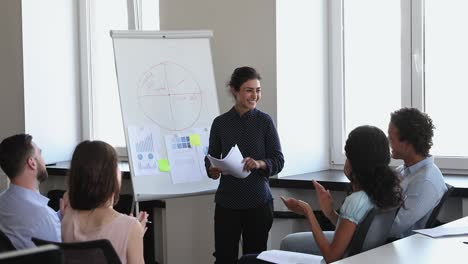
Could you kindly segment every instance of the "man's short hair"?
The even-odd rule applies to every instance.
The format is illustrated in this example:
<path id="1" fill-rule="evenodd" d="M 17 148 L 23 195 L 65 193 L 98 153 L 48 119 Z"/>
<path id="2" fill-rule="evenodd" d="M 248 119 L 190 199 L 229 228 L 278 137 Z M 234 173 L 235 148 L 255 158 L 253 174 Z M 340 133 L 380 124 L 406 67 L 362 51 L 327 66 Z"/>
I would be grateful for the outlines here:
<path id="1" fill-rule="evenodd" d="M 436 128 L 433 124 L 432 119 L 426 114 L 415 108 L 403 108 L 392 113 L 391 114 L 391 123 L 398 129 L 399 141 L 405 141 L 412 145 L 416 153 L 426 157 L 429 155 L 429 151 L 433 144 L 432 138 L 434 134 L 433 131 Z"/>
<path id="2" fill-rule="evenodd" d="M 18 134 L 4 139 L 0 144 L 0 165 L 2 169 L 11 180 L 23 171 L 23 166 L 28 158 L 30 156 L 34 154 L 34 148 L 32 144 L 32 136 L 28 134 Z"/>

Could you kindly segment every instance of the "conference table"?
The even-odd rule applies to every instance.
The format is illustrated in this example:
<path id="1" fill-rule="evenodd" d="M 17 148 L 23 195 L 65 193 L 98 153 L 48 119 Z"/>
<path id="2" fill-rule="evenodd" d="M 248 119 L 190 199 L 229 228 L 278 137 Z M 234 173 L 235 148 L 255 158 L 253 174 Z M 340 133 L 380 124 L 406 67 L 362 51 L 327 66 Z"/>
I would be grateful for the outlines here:
<path id="1" fill-rule="evenodd" d="M 424 263 L 468 263 L 468 243 L 468 235 L 453 236 L 447 237 L 433 238 L 420 234 L 415 234 L 410 236 L 371 250 L 332 263 L 341 264 L 366 264 L 370 263 L 387 264 L 404 264 L 409 263 L 413 264 Z M 446 224 L 447 227 L 468 226 L 468 217 L 465 217 Z"/>

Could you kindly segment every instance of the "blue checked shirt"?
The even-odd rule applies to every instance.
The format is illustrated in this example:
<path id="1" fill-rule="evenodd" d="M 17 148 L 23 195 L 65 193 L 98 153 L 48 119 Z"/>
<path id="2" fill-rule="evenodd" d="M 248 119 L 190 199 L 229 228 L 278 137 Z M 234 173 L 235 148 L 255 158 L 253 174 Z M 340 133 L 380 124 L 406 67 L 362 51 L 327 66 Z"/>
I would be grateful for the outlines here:
<path id="1" fill-rule="evenodd" d="M 9 238 L 14 246 L 18 249 L 30 248 L 36 246 L 30 239 L 33 237 L 56 242 L 61 242 L 61 225 L 59 217 L 60 213 L 55 211 L 47 205 L 49 199 L 43 196 L 38 192 L 18 186 L 14 184 L 10 184 L 9 188 L 0 195 L 0 228 Z"/>
<path id="2" fill-rule="evenodd" d="M 411 166 L 407 167 L 403 165 L 398 167 L 397 170 L 402 176 L 402 180 L 401 184 L 405 198 L 405 206 L 400 208 L 393 224 L 390 236 L 400 238 L 408 236 L 412 234 L 412 230 L 424 228 L 432 210 L 438 203 L 443 195 L 447 190 L 442 173 L 434 162 L 434 158 L 430 156 Z"/>

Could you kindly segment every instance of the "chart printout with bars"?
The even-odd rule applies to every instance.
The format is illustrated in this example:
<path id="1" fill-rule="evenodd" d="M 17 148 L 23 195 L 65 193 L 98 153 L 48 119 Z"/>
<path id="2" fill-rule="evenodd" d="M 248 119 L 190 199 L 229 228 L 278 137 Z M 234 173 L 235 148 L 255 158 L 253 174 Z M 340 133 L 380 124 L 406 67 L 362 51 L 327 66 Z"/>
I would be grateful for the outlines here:
<path id="1" fill-rule="evenodd" d="M 130 145 L 130 159 L 132 163 L 133 167 L 134 176 L 155 176 L 161 173 L 158 167 L 158 161 L 161 156 L 157 153 L 156 142 L 155 138 L 158 138 L 157 130 L 149 126 L 128 126 L 128 137 Z"/>

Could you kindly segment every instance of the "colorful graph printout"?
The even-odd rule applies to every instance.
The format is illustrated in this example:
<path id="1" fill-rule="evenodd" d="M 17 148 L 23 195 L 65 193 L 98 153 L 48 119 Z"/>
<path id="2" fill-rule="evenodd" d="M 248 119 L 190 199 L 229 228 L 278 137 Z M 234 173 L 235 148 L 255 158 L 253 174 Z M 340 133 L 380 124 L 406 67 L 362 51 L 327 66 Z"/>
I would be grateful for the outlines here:
<path id="1" fill-rule="evenodd" d="M 132 163 L 133 167 L 133 172 L 135 177 L 140 176 L 155 176 L 160 174 L 158 166 L 158 161 L 160 158 L 157 152 L 156 143 L 156 139 L 158 135 L 155 128 L 143 126 L 138 127 L 136 126 L 128 126 L 128 137 L 130 145 L 129 147 L 130 151 L 130 159 Z"/>
<path id="2" fill-rule="evenodd" d="M 206 170 L 204 164 L 204 159 L 208 145 L 208 129 L 193 129 L 186 133 L 180 133 L 176 135 L 167 135 L 165 138 L 168 157 L 171 168 L 171 176 L 174 184 L 181 183 L 196 182 L 201 180 L 205 177 L 207 177 Z"/>

